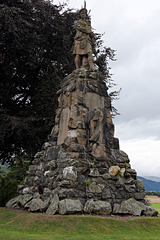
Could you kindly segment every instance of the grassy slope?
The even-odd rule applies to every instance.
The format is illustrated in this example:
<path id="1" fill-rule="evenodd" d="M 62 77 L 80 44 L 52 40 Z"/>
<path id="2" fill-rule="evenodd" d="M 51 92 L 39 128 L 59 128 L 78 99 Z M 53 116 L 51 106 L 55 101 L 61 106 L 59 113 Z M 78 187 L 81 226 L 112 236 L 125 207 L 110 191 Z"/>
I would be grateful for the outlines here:
<path id="1" fill-rule="evenodd" d="M 148 240 L 159 240 L 160 232 L 160 218 L 150 218 L 126 220 L 118 220 L 104 217 L 84 216 L 48 216 L 44 214 L 34 214 L 14 212 L 0 207 L 0 240 L 56 240 L 60 239 L 67 240 L 98 240 L 102 239 L 131 240 L 139 240 L 143 239 Z"/>
<path id="2" fill-rule="evenodd" d="M 160 203 L 151 203 L 150 206 L 154 207 L 160 214 Z"/>

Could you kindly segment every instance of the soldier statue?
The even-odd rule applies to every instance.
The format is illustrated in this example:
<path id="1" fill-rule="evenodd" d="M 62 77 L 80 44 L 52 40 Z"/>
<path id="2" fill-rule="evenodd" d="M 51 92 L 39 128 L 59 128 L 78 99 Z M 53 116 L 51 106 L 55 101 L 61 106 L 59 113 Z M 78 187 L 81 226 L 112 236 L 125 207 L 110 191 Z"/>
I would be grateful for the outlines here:
<path id="1" fill-rule="evenodd" d="M 92 43 L 94 35 L 94 34 L 91 29 L 91 24 L 88 17 L 87 10 L 86 8 L 83 8 L 79 11 L 80 19 L 74 22 L 74 25 L 76 30 L 76 34 L 74 39 L 74 43 L 72 51 L 75 56 L 75 61 L 76 69 L 83 68 L 88 69 L 86 70 L 94 71 L 93 63 L 92 48 Z"/>

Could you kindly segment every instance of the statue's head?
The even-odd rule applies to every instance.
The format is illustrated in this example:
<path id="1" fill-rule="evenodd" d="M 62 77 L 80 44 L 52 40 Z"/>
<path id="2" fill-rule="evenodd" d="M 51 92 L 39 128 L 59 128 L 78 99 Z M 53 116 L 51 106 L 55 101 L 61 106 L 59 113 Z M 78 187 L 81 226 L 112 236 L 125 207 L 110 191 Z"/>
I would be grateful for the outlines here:
<path id="1" fill-rule="evenodd" d="M 86 8 L 82 8 L 79 12 L 80 18 L 82 19 L 86 19 L 87 15 L 88 17 L 87 10 Z"/>

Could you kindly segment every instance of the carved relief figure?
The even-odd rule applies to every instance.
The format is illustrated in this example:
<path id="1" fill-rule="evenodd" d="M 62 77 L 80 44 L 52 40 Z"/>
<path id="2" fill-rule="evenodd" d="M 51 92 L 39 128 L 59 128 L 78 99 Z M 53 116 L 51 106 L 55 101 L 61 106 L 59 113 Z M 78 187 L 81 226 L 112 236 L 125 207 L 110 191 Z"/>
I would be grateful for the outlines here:
<path id="1" fill-rule="evenodd" d="M 89 70 L 94 71 L 93 63 L 92 48 L 91 44 L 94 36 L 94 34 L 91 29 L 91 25 L 89 19 L 88 20 L 87 9 L 85 8 L 83 8 L 79 11 L 80 19 L 74 22 L 74 25 L 76 30 L 76 34 L 74 39 L 73 52 L 74 56 L 75 54 L 75 61 L 76 69 L 82 68 L 89 69 Z"/>
<path id="2" fill-rule="evenodd" d="M 104 114 L 102 110 L 100 109 L 94 109 L 94 114 L 92 118 L 90 120 L 90 134 L 89 143 L 90 147 L 91 155 L 96 158 L 105 158 L 106 156 L 106 150 L 104 132 Z"/>

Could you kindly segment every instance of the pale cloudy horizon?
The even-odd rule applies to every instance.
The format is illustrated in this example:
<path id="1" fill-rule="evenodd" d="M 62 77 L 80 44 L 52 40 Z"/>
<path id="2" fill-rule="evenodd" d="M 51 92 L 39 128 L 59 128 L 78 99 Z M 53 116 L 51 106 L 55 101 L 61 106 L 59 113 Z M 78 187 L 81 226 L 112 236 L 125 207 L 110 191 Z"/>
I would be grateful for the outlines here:
<path id="1" fill-rule="evenodd" d="M 105 33 L 103 37 L 104 42 L 104 46 L 110 47 L 116 50 L 116 55 L 117 61 L 110 62 L 111 70 L 113 74 L 113 79 L 117 85 L 117 89 L 122 88 L 119 101 L 114 102 L 114 106 L 117 108 L 121 115 L 118 116 L 113 120 L 115 125 L 115 136 L 119 138 L 120 144 L 120 148 L 128 154 L 132 168 L 135 168 L 139 176 L 155 176 L 160 177 L 160 111 L 159 107 L 160 103 L 160 83 L 159 79 L 160 73 L 159 63 L 160 55 L 160 0 L 111 0 L 87 0 L 87 9 L 91 10 L 92 26 L 95 32 Z M 53 3 L 68 3 L 69 8 L 80 9 L 83 5 L 84 0 L 75 0 L 61 1 L 54 0 Z"/>

